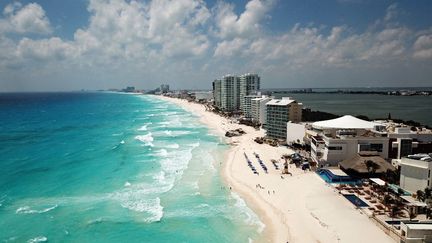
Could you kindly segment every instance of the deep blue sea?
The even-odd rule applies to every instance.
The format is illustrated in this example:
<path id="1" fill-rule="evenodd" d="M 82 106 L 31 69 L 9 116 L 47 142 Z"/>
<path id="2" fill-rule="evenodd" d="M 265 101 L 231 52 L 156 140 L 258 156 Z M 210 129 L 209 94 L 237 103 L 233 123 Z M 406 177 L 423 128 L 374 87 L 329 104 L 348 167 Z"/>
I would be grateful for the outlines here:
<path id="1" fill-rule="evenodd" d="M 0 242 L 212 242 L 245 242 L 258 239 L 263 226 L 255 215 L 238 196 L 226 188 L 219 175 L 222 153 L 228 146 L 198 121 L 196 117 L 177 106 L 150 96 L 113 93 L 78 93 L 20 93 L 0 94 Z"/>

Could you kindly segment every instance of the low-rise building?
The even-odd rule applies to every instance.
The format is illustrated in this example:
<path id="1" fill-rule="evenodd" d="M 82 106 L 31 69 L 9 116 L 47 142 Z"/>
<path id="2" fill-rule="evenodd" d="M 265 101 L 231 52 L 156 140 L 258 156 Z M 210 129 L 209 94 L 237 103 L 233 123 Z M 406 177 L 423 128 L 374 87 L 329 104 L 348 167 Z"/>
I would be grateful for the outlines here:
<path id="1" fill-rule="evenodd" d="M 416 153 L 425 153 L 432 152 L 432 131 L 428 129 L 423 128 L 418 130 L 415 127 L 414 129 L 406 126 L 400 127 L 391 127 L 391 123 L 388 129 L 388 136 L 390 139 L 391 144 L 390 157 L 393 158 L 399 159 L 405 156 Z"/>
<path id="2" fill-rule="evenodd" d="M 415 243 L 432 242 L 432 222 L 428 221 L 429 222 L 401 222 L 400 228 L 401 238 L 401 242 L 406 243 Z"/>
<path id="3" fill-rule="evenodd" d="M 194 91 L 195 101 L 200 102 L 208 102 L 212 100 L 213 100 L 213 92 L 209 91 L 196 91 L 195 93 Z"/>
<path id="4" fill-rule="evenodd" d="M 432 188 L 431 176 L 432 164 L 432 154 L 418 154 L 414 155 L 410 155 L 407 157 L 403 157 L 400 161 L 400 184 L 401 188 L 410 192 L 414 193 L 418 190 L 423 190 L 426 188 Z"/>
<path id="5" fill-rule="evenodd" d="M 296 144 L 294 143 L 300 144 L 304 144 L 304 140 L 306 133 L 306 129 L 305 124 L 296 123 L 290 122 L 288 122 L 287 125 L 287 141 L 286 139 L 287 144 Z"/>
<path id="6" fill-rule="evenodd" d="M 286 141 L 287 135 L 287 122 L 291 121 L 297 123 L 301 121 L 302 113 L 302 103 L 299 103 L 295 100 L 289 97 L 284 97 L 281 99 L 273 99 L 266 103 L 266 123 L 265 127 L 267 137 L 271 138 L 280 139 Z"/>
<path id="7" fill-rule="evenodd" d="M 376 152 L 378 156 L 386 159 L 388 158 L 389 140 L 386 133 L 381 131 L 380 124 L 375 123 L 362 120 L 349 115 L 338 118 L 312 123 L 312 128 L 318 135 L 312 137 L 311 146 L 311 159 L 320 165 L 327 165 L 336 166 L 340 162 L 346 159 L 352 158 L 357 154 L 363 152 Z"/>

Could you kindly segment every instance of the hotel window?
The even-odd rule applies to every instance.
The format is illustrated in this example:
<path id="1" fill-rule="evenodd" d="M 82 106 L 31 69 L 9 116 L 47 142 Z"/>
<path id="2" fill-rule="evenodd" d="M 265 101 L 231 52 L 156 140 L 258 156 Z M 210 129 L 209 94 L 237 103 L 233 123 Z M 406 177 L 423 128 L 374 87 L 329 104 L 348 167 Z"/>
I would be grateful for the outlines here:
<path id="1" fill-rule="evenodd" d="M 382 152 L 383 150 L 383 144 L 370 144 L 370 150 L 373 151 Z"/>

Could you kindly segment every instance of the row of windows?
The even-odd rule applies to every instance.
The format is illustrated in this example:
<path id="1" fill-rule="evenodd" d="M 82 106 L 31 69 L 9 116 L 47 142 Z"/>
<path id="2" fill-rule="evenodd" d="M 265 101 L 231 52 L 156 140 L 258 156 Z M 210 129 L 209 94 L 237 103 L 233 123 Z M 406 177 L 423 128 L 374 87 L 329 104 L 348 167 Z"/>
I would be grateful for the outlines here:
<path id="1" fill-rule="evenodd" d="M 327 146 L 328 150 L 343 150 L 343 147 L 341 146 L 328 146 L 328 148 Z"/>

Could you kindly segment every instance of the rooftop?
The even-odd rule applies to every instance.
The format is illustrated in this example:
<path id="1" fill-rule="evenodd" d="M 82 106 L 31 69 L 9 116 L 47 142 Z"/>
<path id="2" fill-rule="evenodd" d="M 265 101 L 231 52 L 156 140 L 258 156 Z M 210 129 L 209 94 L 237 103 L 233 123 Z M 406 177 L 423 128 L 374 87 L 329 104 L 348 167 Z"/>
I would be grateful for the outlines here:
<path id="1" fill-rule="evenodd" d="M 267 105 L 271 105 L 286 106 L 294 102 L 295 102 L 295 100 L 289 99 L 273 99 L 267 103 Z"/>
<path id="2" fill-rule="evenodd" d="M 312 124 L 313 127 L 319 129 L 372 129 L 376 126 L 380 126 L 382 124 L 367 121 L 354 117 L 350 115 L 345 115 L 345 116 L 334 119 L 327 120 L 316 122 Z"/>
<path id="3" fill-rule="evenodd" d="M 432 230 L 432 222 L 428 222 L 426 223 L 404 223 L 407 227 L 407 228 L 415 230 Z"/>
<path id="4" fill-rule="evenodd" d="M 354 171 L 358 173 L 367 173 L 371 172 L 376 173 L 384 173 L 388 170 L 394 171 L 395 169 L 391 164 L 381 157 L 375 154 L 371 153 L 361 153 L 357 154 L 352 158 L 344 160 L 338 164 L 345 170 L 350 170 Z M 372 163 L 371 168 L 368 167 L 367 161 L 372 161 Z"/>

